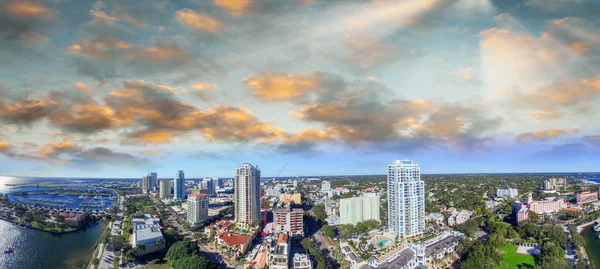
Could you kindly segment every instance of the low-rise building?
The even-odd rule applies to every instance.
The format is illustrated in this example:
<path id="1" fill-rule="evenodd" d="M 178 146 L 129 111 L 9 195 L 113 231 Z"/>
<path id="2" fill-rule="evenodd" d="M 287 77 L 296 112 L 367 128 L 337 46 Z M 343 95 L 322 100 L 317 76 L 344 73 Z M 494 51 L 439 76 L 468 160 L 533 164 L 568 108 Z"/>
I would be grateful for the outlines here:
<path id="1" fill-rule="evenodd" d="M 453 213 L 448 217 L 448 221 L 447 221 L 449 226 L 456 226 L 463 223 L 467 221 L 473 213 L 472 211 L 466 210 L 460 210 L 462 211 L 457 211 Z"/>
<path id="2" fill-rule="evenodd" d="M 286 233 L 282 233 L 277 236 L 277 241 L 272 245 L 269 257 L 269 268 L 276 269 L 289 269 L 289 262 L 290 250 L 289 237 Z"/>
<path id="3" fill-rule="evenodd" d="M 313 268 L 312 263 L 308 254 L 304 253 L 295 253 L 293 257 L 292 264 L 292 269 L 311 269 Z"/>
<path id="4" fill-rule="evenodd" d="M 516 198 L 518 195 L 518 189 L 509 188 L 507 189 L 498 189 L 497 192 L 497 197 L 503 197 Z"/>
<path id="5" fill-rule="evenodd" d="M 248 234 L 244 234 L 231 232 L 227 231 L 223 231 L 217 235 L 217 242 L 221 245 L 235 252 L 238 257 L 245 254 L 252 240 L 252 236 Z"/>
<path id="6" fill-rule="evenodd" d="M 576 201 L 579 205 L 592 202 L 598 201 L 598 192 L 584 192 L 580 193 L 577 193 L 576 197 Z"/>
<path id="7" fill-rule="evenodd" d="M 300 193 L 293 193 L 295 194 L 288 193 L 284 193 L 279 195 L 279 200 L 283 202 L 284 201 L 291 201 L 298 205 L 302 204 L 302 200 L 301 195 Z"/>
<path id="8" fill-rule="evenodd" d="M 434 222 L 440 224 L 444 222 L 444 215 L 440 213 L 430 213 L 426 216 L 426 220 L 429 221 Z"/>
<path id="9" fill-rule="evenodd" d="M 142 217 L 138 218 L 132 218 L 131 220 L 131 224 L 136 225 L 145 224 L 150 225 L 155 224 L 159 224 L 160 222 L 160 218 L 159 220 L 158 215 L 154 215 L 146 214 Z"/>
<path id="10" fill-rule="evenodd" d="M 58 214 L 64 218 L 64 219 L 63 223 L 67 226 L 72 227 L 78 227 L 80 223 L 81 220 L 80 217 L 74 214 L 71 214 L 63 212 L 62 213 Z"/>
<path id="11" fill-rule="evenodd" d="M 132 247 L 135 248 L 139 245 L 143 245 L 145 247 L 137 253 L 138 256 L 155 252 L 163 250 L 165 247 L 165 239 L 160 230 L 159 226 L 155 224 L 140 224 L 134 226 L 132 241 Z"/>

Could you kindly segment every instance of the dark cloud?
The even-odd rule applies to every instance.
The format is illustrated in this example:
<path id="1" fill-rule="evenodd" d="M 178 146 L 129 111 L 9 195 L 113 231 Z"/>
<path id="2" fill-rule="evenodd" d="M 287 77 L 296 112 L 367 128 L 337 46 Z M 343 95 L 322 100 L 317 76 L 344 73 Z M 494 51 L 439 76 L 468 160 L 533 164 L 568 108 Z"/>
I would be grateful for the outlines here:
<path id="1" fill-rule="evenodd" d="M 225 157 L 215 152 L 211 152 L 200 150 L 189 153 L 187 156 L 190 159 L 200 160 L 209 159 L 221 159 Z"/>
<path id="2" fill-rule="evenodd" d="M 35 49 L 36 45 L 42 44 L 46 42 L 47 38 L 44 34 L 45 29 L 51 24 L 53 16 L 53 11 L 38 1 L 32 0 L 12 0 L 0 2 L 0 55 L 1 59 L 10 59 L 16 55 L 25 56 L 39 56 Z"/>

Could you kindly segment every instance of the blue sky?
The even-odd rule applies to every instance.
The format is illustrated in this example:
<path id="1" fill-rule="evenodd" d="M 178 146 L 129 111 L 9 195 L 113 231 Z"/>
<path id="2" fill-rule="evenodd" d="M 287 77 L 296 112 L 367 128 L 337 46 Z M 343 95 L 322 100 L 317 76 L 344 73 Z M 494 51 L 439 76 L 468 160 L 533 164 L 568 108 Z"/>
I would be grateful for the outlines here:
<path id="1" fill-rule="evenodd" d="M 247 161 L 261 166 L 265 176 L 275 175 L 287 161 L 291 162 L 282 175 L 384 174 L 387 164 L 396 159 L 415 159 L 425 173 L 598 171 L 600 148 L 599 100 L 600 90 L 600 2 L 589 0 L 528 0 L 524 1 L 448 0 L 399 1 L 383 0 L 189 0 L 185 1 L 157 0 L 136 1 L 14 0 L 0 3 L 0 175 L 56 176 L 137 177 L 156 170 L 160 177 L 171 177 L 181 168 L 191 177 L 232 176 L 235 166 Z"/>

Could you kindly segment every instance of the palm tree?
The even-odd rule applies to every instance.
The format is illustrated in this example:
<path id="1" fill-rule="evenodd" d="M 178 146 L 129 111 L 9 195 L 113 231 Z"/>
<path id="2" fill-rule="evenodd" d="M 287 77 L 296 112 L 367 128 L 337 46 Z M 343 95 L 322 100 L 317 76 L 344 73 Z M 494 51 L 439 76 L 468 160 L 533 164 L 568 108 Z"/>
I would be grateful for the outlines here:
<path id="1" fill-rule="evenodd" d="M 161 248 L 163 246 L 163 242 L 164 243 L 162 238 L 160 238 L 156 240 L 155 245 L 157 248 Z"/>

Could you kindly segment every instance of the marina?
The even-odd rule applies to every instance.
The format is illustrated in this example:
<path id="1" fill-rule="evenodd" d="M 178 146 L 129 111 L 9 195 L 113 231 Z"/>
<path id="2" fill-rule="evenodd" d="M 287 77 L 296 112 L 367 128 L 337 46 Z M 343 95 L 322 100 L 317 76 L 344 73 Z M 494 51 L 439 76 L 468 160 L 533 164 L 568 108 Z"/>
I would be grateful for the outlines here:
<path id="1" fill-rule="evenodd" d="M 72 187 L 68 188 L 64 187 L 22 187 L 13 189 L 8 194 L 9 198 L 12 202 L 27 206 L 48 209 L 52 209 L 62 211 L 88 211 L 99 212 L 109 208 L 113 203 L 117 196 L 114 191 L 100 188 L 78 188 Z"/>

